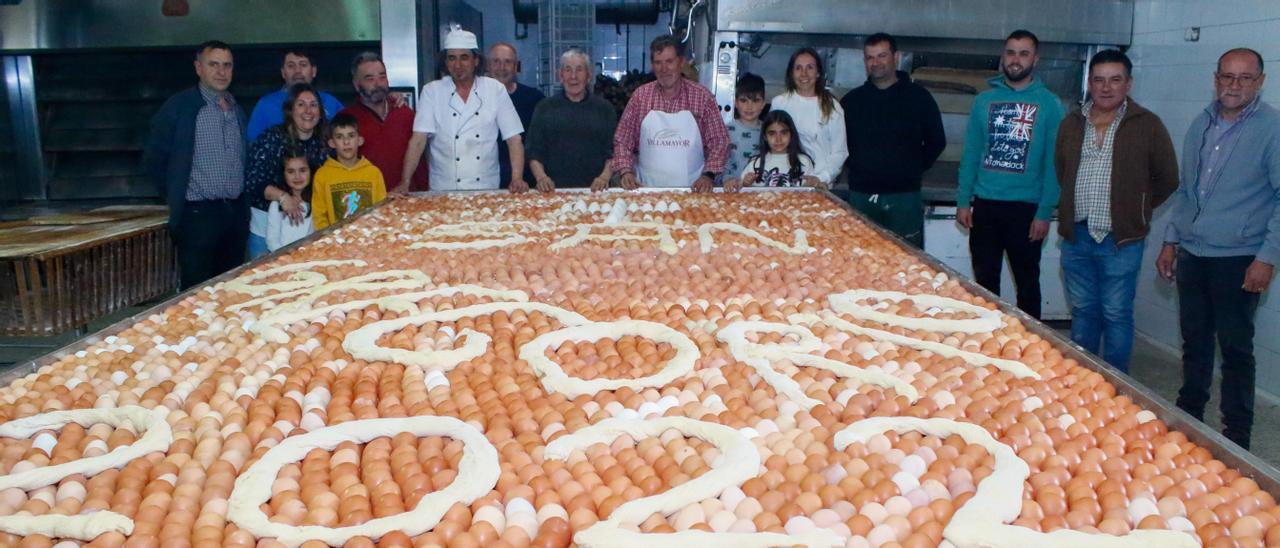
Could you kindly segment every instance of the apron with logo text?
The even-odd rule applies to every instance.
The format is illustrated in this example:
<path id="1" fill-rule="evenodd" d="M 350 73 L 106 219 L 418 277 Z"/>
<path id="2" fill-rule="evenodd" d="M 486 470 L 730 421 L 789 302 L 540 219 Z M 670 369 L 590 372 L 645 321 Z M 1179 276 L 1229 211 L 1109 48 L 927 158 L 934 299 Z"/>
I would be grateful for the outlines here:
<path id="1" fill-rule="evenodd" d="M 636 171 L 638 179 L 646 186 L 688 188 L 699 178 L 704 170 L 703 142 L 694 116 L 688 111 L 669 113 L 653 110 L 646 115 L 641 124 Z"/>

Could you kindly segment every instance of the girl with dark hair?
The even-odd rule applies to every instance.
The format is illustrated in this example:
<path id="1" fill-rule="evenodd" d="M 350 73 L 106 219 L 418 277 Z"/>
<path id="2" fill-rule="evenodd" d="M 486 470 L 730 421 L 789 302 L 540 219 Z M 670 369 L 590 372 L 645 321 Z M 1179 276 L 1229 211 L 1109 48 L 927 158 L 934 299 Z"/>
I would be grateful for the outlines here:
<path id="1" fill-rule="evenodd" d="M 252 259 L 269 252 L 266 240 L 268 214 L 271 204 L 278 204 L 279 208 L 294 225 L 301 224 L 305 215 L 302 203 L 290 193 L 272 184 L 280 179 L 283 152 L 288 147 L 299 147 L 308 159 L 310 169 L 313 173 L 330 155 L 327 139 L 327 116 L 319 93 L 310 84 L 300 83 L 290 87 L 288 98 L 283 104 L 284 122 L 264 131 L 251 146 L 246 171 L 245 183 L 251 206 L 250 233 L 248 244 L 248 256 Z"/>
<path id="2" fill-rule="evenodd" d="M 743 184 L 748 186 L 752 185 L 794 187 L 805 186 L 824 189 L 828 186 L 818 178 L 811 175 L 814 167 L 812 159 L 804 150 L 800 140 L 796 135 L 797 130 L 792 118 L 786 111 L 771 111 L 763 117 L 761 124 L 763 128 L 759 148 L 762 152 L 751 159 L 742 173 Z"/>
<path id="3" fill-rule="evenodd" d="M 794 121 L 801 145 L 811 156 L 814 163 L 813 175 L 829 186 L 837 178 L 848 155 L 844 114 L 842 108 L 828 89 L 824 64 L 817 51 L 806 47 L 795 52 L 790 58 L 785 79 L 787 92 L 773 98 L 769 109 L 776 111 L 787 111 Z"/>
<path id="4" fill-rule="evenodd" d="M 294 224 L 282 210 L 279 201 L 272 201 L 269 207 L 266 234 L 266 243 L 268 251 L 274 251 L 314 232 L 310 209 L 313 175 L 306 149 L 293 145 L 285 148 L 281 156 L 280 175 L 269 183 L 269 187 L 287 195 L 301 203 L 304 215 L 303 222 Z"/>

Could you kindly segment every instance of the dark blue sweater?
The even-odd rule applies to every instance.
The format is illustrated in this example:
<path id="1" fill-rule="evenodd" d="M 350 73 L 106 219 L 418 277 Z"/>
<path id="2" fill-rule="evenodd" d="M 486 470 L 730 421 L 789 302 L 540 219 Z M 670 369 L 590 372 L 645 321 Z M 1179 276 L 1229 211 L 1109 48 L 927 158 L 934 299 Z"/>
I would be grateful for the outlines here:
<path id="1" fill-rule="evenodd" d="M 947 143 L 938 106 L 929 92 L 913 82 L 905 72 L 898 72 L 898 82 L 883 91 L 869 81 L 847 93 L 840 102 L 844 110 L 849 154 L 846 164 L 850 190 L 870 194 L 911 192 L 920 190 L 922 173 L 931 167 Z"/>

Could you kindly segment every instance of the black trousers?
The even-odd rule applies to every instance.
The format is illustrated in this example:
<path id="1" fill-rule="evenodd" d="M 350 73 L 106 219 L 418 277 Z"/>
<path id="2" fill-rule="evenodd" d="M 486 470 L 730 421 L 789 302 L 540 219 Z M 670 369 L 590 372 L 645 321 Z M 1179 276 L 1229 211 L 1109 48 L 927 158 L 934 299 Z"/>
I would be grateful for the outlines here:
<path id="1" fill-rule="evenodd" d="M 174 234 L 179 262 L 181 288 L 185 290 L 238 266 L 244 262 L 249 228 L 249 212 L 247 201 L 243 197 L 235 200 L 190 201 L 185 204 L 177 229 Z"/>
<path id="2" fill-rule="evenodd" d="M 1221 409 L 1225 428 L 1224 435 L 1244 448 L 1249 448 L 1253 418 L 1256 363 L 1253 351 L 1254 322 L 1260 294 L 1245 291 L 1241 288 L 1247 268 L 1254 260 L 1254 256 L 1216 257 L 1198 257 L 1180 249 L 1176 267 L 1176 280 L 1179 299 L 1180 328 L 1183 341 L 1183 385 L 1176 400 L 1178 406 L 1201 421 L 1210 396 L 1215 362 L 1215 337 L 1222 356 Z"/>
<path id="3" fill-rule="evenodd" d="M 996 295 L 1000 294 L 1001 275 L 1004 257 L 1007 252 L 1016 289 L 1017 307 L 1038 320 L 1041 314 L 1040 267 L 1042 241 L 1029 241 L 1028 234 L 1037 208 L 1036 204 L 1014 201 L 989 200 L 975 197 L 972 202 L 973 213 L 969 244 L 975 281 Z"/>

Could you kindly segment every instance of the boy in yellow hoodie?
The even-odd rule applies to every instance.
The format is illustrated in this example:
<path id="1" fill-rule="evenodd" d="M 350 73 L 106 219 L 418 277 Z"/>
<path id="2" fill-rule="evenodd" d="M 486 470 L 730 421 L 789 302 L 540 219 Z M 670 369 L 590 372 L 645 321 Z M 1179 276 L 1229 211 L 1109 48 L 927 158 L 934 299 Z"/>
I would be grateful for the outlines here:
<path id="1" fill-rule="evenodd" d="M 380 170 L 358 153 L 364 139 L 359 135 L 358 123 L 355 117 L 346 113 L 338 113 L 330 123 L 330 137 L 327 144 L 335 151 L 336 158 L 330 157 L 316 172 L 313 184 L 312 211 L 315 228 L 319 230 L 348 217 L 383 200 L 386 195 L 384 179 Z"/>

